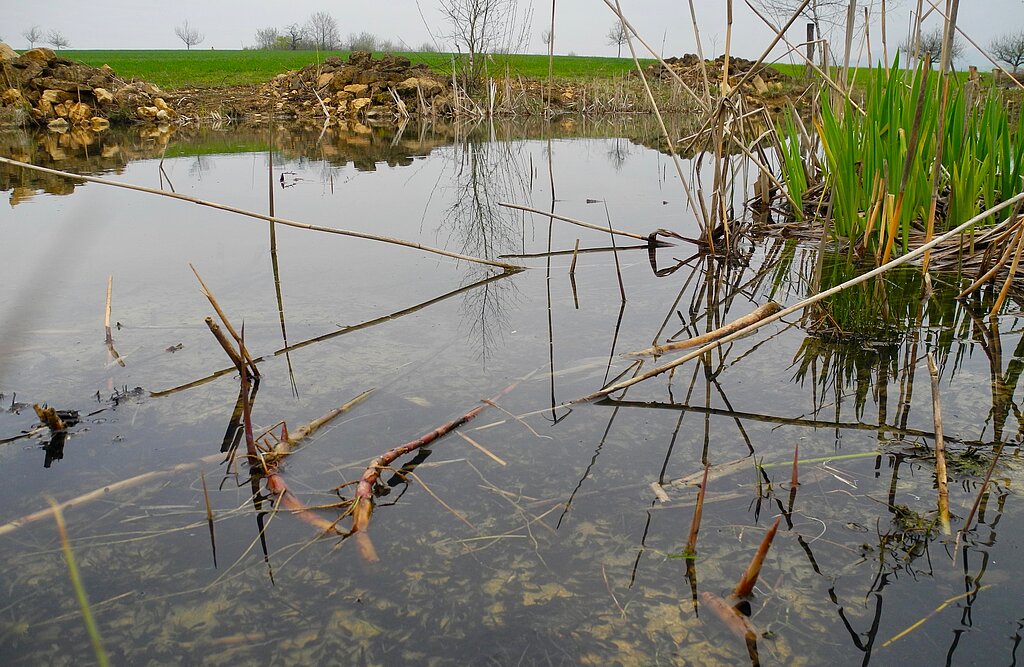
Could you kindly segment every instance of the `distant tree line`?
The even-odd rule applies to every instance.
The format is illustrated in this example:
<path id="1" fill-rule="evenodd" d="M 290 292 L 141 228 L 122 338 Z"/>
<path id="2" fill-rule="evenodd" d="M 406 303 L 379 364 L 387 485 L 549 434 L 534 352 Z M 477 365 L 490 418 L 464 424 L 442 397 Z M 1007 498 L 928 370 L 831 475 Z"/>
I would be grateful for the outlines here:
<path id="1" fill-rule="evenodd" d="M 328 12 L 320 11 L 313 14 L 303 23 L 292 23 L 282 27 L 266 27 L 256 31 L 254 48 L 264 50 L 354 50 L 388 52 L 410 50 L 409 46 L 389 39 L 379 37 L 366 31 L 349 33 L 347 37 L 342 37 L 337 21 Z M 436 47 L 427 41 L 416 50 L 423 51 L 437 51 Z"/>

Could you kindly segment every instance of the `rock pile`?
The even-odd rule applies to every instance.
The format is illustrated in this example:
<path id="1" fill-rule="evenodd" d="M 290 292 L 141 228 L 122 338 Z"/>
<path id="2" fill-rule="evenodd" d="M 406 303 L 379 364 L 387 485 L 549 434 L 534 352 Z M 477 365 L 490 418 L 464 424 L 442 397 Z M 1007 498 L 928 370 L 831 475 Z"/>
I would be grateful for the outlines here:
<path id="1" fill-rule="evenodd" d="M 9 116 L 61 131 L 76 127 L 97 130 L 105 128 L 111 120 L 168 123 L 177 119 L 177 113 L 164 101 L 162 91 L 154 85 L 143 82 L 124 82 L 107 66 L 95 68 L 59 57 L 50 49 L 35 48 L 18 56 L 12 49 L 0 49 L 0 106 L 5 108 Z"/>
<path id="2" fill-rule="evenodd" d="M 368 52 L 353 51 L 346 62 L 337 57 L 328 58 L 325 62 L 278 75 L 261 89 L 261 93 L 275 99 L 275 111 L 304 116 L 323 116 L 325 108 L 332 116 L 348 117 L 399 116 L 416 113 L 447 113 L 450 109 L 449 85 L 435 74 L 424 64 L 413 65 L 406 57 L 387 55 L 375 60 Z"/>
<path id="3" fill-rule="evenodd" d="M 770 66 L 761 65 L 745 83 L 744 88 L 758 95 L 764 96 L 781 92 L 785 81 L 788 77 Z M 703 86 L 703 77 L 700 58 L 694 54 L 686 54 L 680 58 L 674 57 L 665 59 L 665 63 L 689 85 L 696 90 Z M 730 83 L 735 86 L 757 63 L 742 58 L 730 57 L 729 62 Z M 712 85 L 721 84 L 725 56 L 721 55 L 713 61 L 706 61 L 707 75 Z M 646 68 L 647 77 L 666 81 L 674 78 L 661 63 L 654 63 Z"/>

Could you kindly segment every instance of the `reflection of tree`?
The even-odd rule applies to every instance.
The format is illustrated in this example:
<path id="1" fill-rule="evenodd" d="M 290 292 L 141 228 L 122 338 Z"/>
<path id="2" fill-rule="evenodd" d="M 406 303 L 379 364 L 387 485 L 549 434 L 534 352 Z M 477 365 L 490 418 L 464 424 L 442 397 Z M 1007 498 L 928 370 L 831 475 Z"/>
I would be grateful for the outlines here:
<path id="1" fill-rule="evenodd" d="M 450 184 L 445 188 L 449 193 L 449 204 L 441 216 L 442 227 L 449 229 L 449 242 L 457 245 L 462 253 L 492 259 L 518 248 L 522 231 L 515 211 L 498 205 L 503 201 L 521 201 L 529 195 L 528 171 L 524 161 L 524 145 L 520 142 L 496 139 L 493 126 L 475 127 L 454 144 L 449 165 L 451 172 Z M 462 309 L 465 320 L 470 323 L 470 339 L 479 342 L 481 355 L 486 359 L 487 352 L 505 321 L 503 301 L 513 282 L 501 281 L 466 294 Z M 478 266 L 466 268 L 465 282 L 478 281 L 488 269 Z"/>
<path id="2" fill-rule="evenodd" d="M 609 147 L 607 151 L 607 156 L 615 171 L 619 173 L 630 154 L 631 143 L 622 138 L 614 138 L 609 141 Z"/>

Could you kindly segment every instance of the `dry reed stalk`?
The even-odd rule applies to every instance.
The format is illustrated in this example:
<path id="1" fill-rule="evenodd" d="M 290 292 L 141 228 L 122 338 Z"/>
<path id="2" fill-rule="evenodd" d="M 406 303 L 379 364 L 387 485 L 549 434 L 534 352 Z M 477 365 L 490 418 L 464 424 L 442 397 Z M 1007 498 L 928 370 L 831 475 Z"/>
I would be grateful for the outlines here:
<path id="1" fill-rule="evenodd" d="M 630 357 L 657 356 L 669 352 L 701 346 L 754 324 L 767 317 L 780 311 L 781 307 L 778 303 L 771 301 L 761 306 L 752 312 L 733 321 L 719 328 L 701 335 L 682 341 L 676 341 L 650 347 L 643 350 L 628 353 L 623 356 Z"/>
<path id="2" fill-rule="evenodd" d="M 98 664 L 102 667 L 107 667 L 109 662 L 105 651 L 94 619 L 92 615 L 88 600 L 68 537 L 62 513 L 58 504 L 51 498 L 50 503 L 58 530 L 62 549 L 74 591 Z"/>
<path id="3" fill-rule="evenodd" d="M 670 155 L 676 172 L 687 198 L 688 205 L 696 216 L 700 213 L 688 181 L 684 175 L 681 162 L 675 148 L 674 142 L 668 130 L 649 84 L 645 73 L 638 59 L 631 35 L 632 31 L 621 10 L 619 0 L 615 0 L 614 10 L 621 23 L 628 27 L 626 33 L 626 41 L 637 72 L 640 77 L 653 112 L 657 120 L 663 136 L 666 140 Z M 705 218 L 702 231 L 707 236 L 706 241 L 709 249 L 713 250 L 714 244 L 713 229 L 709 221 Z M 696 97 L 692 90 L 687 86 L 687 90 Z M 609 0 L 605 0 L 606 4 L 611 5 Z M 672 69 L 663 63 L 666 68 L 670 70 Z"/>
<path id="4" fill-rule="evenodd" d="M 0 163 L 75 180 L 94 183 L 171 198 L 181 201 L 295 228 L 375 241 L 410 248 L 459 260 L 501 268 L 510 271 L 520 271 L 526 267 L 465 255 L 404 240 L 375 234 L 309 224 L 268 215 L 180 194 L 142 186 L 42 167 L 0 156 Z"/>
<path id="5" fill-rule="evenodd" d="M 673 369 L 726 343 L 747 335 L 758 329 L 797 311 L 803 309 L 837 293 L 864 282 L 891 269 L 914 260 L 926 251 L 947 240 L 961 234 L 982 220 L 1024 199 L 1023 191 L 965 221 L 953 229 L 907 253 L 857 277 L 818 293 L 742 329 L 710 343 L 671 362 L 654 368 L 633 378 L 610 385 L 588 395 L 571 401 L 570 404 L 593 401 Z"/>
<path id="6" fill-rule="evenodd" d="M 957 24 L 955 27 L 956 31 L 996 68 L 1003 68 L 984 48 L 980 46 L 964 31 Z M 946 20 L 948 20 L 948 16 L 937 6 L 931 0 L 927 0 L 932 9 Z M 1010 81 L 1023 91 L 1024 89 L 1024 83 L 1015 77 L 1009 77 Z"/>
<path id="7" fill-rule="evenodd" d="M 1011 228 L 1007 233 L 1014 233 L 1014 239 L 1004 247 L 1000 257 L 993 265 L 990 269 L 980 276 L 969 286 L 962 291 L 957 297 L 959 299 L 964 297 L 984 284 L 994 277 L 1005 265 L 1015 248 L 1019 246 L 1022 232 L 1024 232 L 1024 221 L 1016 223 L 1016 229 Z M 995 246 L 998 241 L 996 241 L 990 248 Z"/>
<path id="8" fill-rule="evenodd" d="M 1011 266 L 1007 276 L 996 300 L 989 314 L 993 317 L 998 313 L 1007 296 L 1019 264 L 1022 249 L 1024 249 L 1024 237 L 1019 237 Z"/>
<path id="9" fill-rule="evenodd" d="M 572 252 L 572 258 L 571 263 L 569 269 L 569 275 L 574 276 L 576 267 L 579 250 L 580 239 L 578 237 L 575 242 L 574 248 Z"/>
<path id="10" fill-rule="evenodd" d="M 942 422 L 938 370 L 932 353 L 928 351 L 927 358 L 931 384 L 935 438 L 936 475 L 938 490 L 938 509 L 941 527 L 945 536 L 950 534 L 950 523 L 946 461 Z"/>
<path id="11" fill-rule="evenodd" d="M 460 431 L 456 431 L 456 434 L 463 438 L 466 442 L 487 456 L 500 465 L 504 466 L 508 465 L 505 461 L 470 437 Z"/>
<path id="12" fill-rule="evenodd" d="M 554 213 L 512 203 L 506 202 L 498 202 L 499 206 L 513 209 L 544 216 L 593 230 L 623 236 L 646 242 L 649 242 L 649 237 L 634 233 L 616 230 L 590 223 L 560 215 Z M 656 241 L 662 246 L 670 246 L 673 244 L 662 241 Z"/>
<path id="13" fill-rule="evenodd" d="M 778 28 L 753 5 L 750 0 L 743 0 L 752 11 L 752 12 L 784 41 L 790 49 L 800 54 L 807 63 L 832 90 L 844 96 L 845 100 L 849 102 L 855 109 L 863 115 L 865 113 L 862 107 L 853 100 L 849 93 L 841 86 L 820 66 L 807 58 L 806 54 L 800 53 L 799 49 L 786 39 L 784 35 L 785 33 Z M 827 48 L 827 42 L 822 47 L 823 60 L 827 59 L 825 55 Z"/>
<path id="14" fill-rule="evenodd" d="M 242 359 L 238 351 L 236 351 L 233 345 L 227 338 L 219 326 L 214 322 L 213 318 L 208 316 L 204 320 L 210 330 L 224 351 L 230 359 L 240 374 L 246 375 L 246 371 L 247 365 Z"/>
<path id="15" fill-rule="evenodd" d="M 214 296 L 203 280 L 195 267 L 190 262 L 189 266 L 200 284 L 202 293 L 204 294 L 217 314 L 224 326 L 238 345 L 241 358 L 245 359 L 245 364 L 250 370 L 253 377 L 259 379 L 260 373 L 253 358 L 243 343 L 242 338 L 232 325 L 219 303 Z"/>
<path id="16" fill-rule="evenodd" d="M 710 83 L 707 70 L 707 66 L 703 50 L 702 45 L 699 27 L 696 19 L 693 0 L 688 0 L 692 26 L 695 38 L 697 53 L 701 66 L 701 71 L 703 84 L 704 100 L 705 104 L 708 109 L 712 108 L 712 103 L 710 91 Z"/>
<path id="17" fill-rule="evenodd" d="M 733 0 L 726 0 L 726 9 L 727 15 L 726 24 L 725 47 L 723 61 L 721 89 L 721 95 L 728 96 L 731 92 L 731 87 L 729 83 L 729 63 L 732 33 L 733 17 Z"/>
<path id="18" fill-rule="evenodd" d="M 705 496 L 707 487 L 710 464 L 706 464 L 704 470 L 702 480 L 700 486 L 692 519 L 686 547 L 684 554 L 688 559 L 694 559 L 696 555 L 696 545 L 701 522 Z"/>
<path id="19" fill-rule="evenodd" d="M 883 51 L 883 60 L 886 68 L 889 68 L 890 64 L 887 45 L 887 30 L 886 26 L 887 20 L 887 0 L 881 0 L 881 23 L 880 27 L 881 31 L 881 43 Z"/>
<path id="20" fill-rule="evenodd" d="M 101 498 L 108 498 L 111 493 L 159 479 L 180 472 L 191 470 L 205 464 L 216 462 L 223 458 L 223 454 L 217 453 L 189 463 L 175 465 L 163 470 L 149 472 L 99 488 L 42 510 L 37 511 L 0 525 L 0 536 L 10 533 L 24 526 L 53 516 L 55 512 L 55 508 L 63 510 L 84 505 Z"/>
<path id="21" fill-rule="evenodd" d="M 764 560 L 775 536 L 782 517 L 778 517 L 770 528 L 766 533 L 759 547 L 746 571 L 737 584 L 734 590 L 734 595 L 738 598 L 748 597 L 752 592 L 755 586 Z"/>

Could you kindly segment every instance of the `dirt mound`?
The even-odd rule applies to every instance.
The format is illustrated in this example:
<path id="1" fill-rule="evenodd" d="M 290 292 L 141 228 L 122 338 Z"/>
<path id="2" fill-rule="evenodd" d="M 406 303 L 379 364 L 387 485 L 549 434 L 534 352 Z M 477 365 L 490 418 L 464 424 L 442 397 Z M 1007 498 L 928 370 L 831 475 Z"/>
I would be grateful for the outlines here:
<path id="1" fill-rule="evenodd" d="M 450 87 L 444 79 L 435 74 L 424 64 L 413 65 L 406 57 L 387 55 L 375 60 L 368 52 L 353 51 L 346 62 L 337 57 L 328 58 L 325 62 L 279 75 L 260 88 L 260 94 L 274 100 L 274 112 L 293 113 L 297 116 L 324 116 L 325 110 L 332 116 L 345 117 L 400 116 L 416 113 L 446 113 L 451 103 L 447 93 Z"/>
<path id="2" fill-rule="evenodd" d="M 2 117 L 12 122 L 45 125 L 56 131 L 66 131 L 72 127 L 103 129 L 111 121 L 173 122 L 178 114 L 164 101 L 162 91 L 154 85 L 143 82 L 127 82 L 121 79 L 107 66 L 95 68 L 59 57 L 50 49 L 36 48 L 12 58 L 13 51 L 0 48 L 0 105 L 5 112 Z"/>
<path id="3" fill-rule="evenodd" d="M 753 74 L 744 84 L 744 89 L 758 95 L 765 96 L 781 92 L 788 77 L 770 66 L 759 65 Z M 703 87 L 703 77 L 701 60 L 696 54 L 686 54 L 681 57 L 672 57 L 665 59 L 665 63 L 688 85 L 696 89 Z M 729 80 L 731 85 L 736 86 L 757 63 L 741 58 L 729 57 Z M 707 70 L 707 75 L 712 85 L 719 85 L 722 79 L 725 56 L 723 55 L 712 61 L 705 61 L 704 65 Z M 660 63 L 654 63 L 645 69 L 647 77 L 667 81 L 673 80 L 672 74 Z"/>

